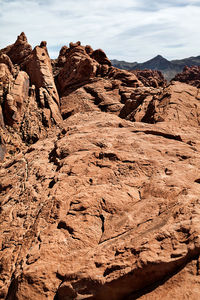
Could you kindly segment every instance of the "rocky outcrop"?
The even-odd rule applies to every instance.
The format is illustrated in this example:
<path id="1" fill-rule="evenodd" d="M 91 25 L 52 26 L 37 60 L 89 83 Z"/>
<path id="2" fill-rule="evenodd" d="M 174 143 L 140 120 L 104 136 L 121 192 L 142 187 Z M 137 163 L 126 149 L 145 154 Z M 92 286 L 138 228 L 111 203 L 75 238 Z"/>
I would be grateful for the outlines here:
<path id="1" fill-rule="evenodd" d="M 41 42 L 41 45 L 36 47 L 29 55 L 25 57 L 21 64 L 24 71 L 20 71 L 19 66 L 14 67 L 8 55 L 4 54 L 1 54 L 0 59 L 0 89 L 1 111 L 3 111 L 3 115 L 1 118 L 1 124 L 3 124 L 3 119 L 7 126 L 10 126 L 20 133 L 22 140 L 28 143 L 34 143 L 39 139 L 45 136 L 48 129 L 56 124 L 62 127 L 62 118 L 60 112 L 60 103 L 52 72 L 51 62 L 47 50 L 45 42 Z M 18 39 L 17 45 L 19 45 L 23 34 Z M 24 39 L 24 44 L 26 44 L 26 39 Z"/>
<path id="2" fill-rule="evenodd" d="M 59 93 L 61 97 L 61 112 L 64 119 L 77 112 L 90 111 L 94 111 L 98 110 L 113 113 L 118 115 L 123 107 L 124 105 L 124 100 L 121 95 L 125 89 L 131 89 L 135 87 L 144 86 L 133 73 L 117 69 L 111 66 L 111 64 L 104 52 L 100 49 L 94 51 L 90 46 L 81 46 L 79 41 L 75 44 L 70 43 L 70 47 L 64 46 L 61 50 L 56 64 L 54 63 L 55 74 L 57 75 L 57 80 L 56 80 Z"/>
<path id="3" fill-rule="evenodd" d="M 41 42 L 40 46 L 36 46 L 28 58 L 25 63 L 25 71 L 29 74 L 31 82 L 36 88 L 36 93 L 42 108 L 46 108 L 46 112 L 49 108 L 48 118 L 46 114 L 48 124 L 51 124 L 51 119 L 52 121 L 62 127 L 62 118 L 60 114 L 60 102 L 56 86 L 54 80 L 53 76 L 51 63 L 46 46 L 46 42 Z"/>
<path id="4" fill-rule="evenodd" d="M 102 49 L 98 49 L 96 50 L 91 53 L 91 51 L 89 51 L 91 57 L 96 60 L 99 64 L 104 65 L 106 65 L 111 66 L 111 62 L 110 61 L 107 57 L 105 53 Z"/>
<path id="5" fill-rule="evenodd" d="M 6 94 L 8 91 L 11 83 L 13 79 L 13 76 L 11 74 L 7 65 L 3 63 L 0 63 L 0 105 L 2 105 L 4 101 Z"/>
<path id="6" fill-rule="evenodd" d="M 17 64 L 19 65 L 29 56 L 32 51 L 32 48 L 30 44 L 29 45 L 25 34 L 22 32 L 18 37 L 15 43 L 6 47 L 6 48 L 0 50 L 0 54 L 5 54 L 9 56 L 13 64 Z"/>
<path id="7" fill-rule="evenodd" d="M 0 64 L 4 64 L 7 65 L 8 68 L 11 74 L 14 75 L 15 72 L 14 67 L 9 57 L 10 56 L 8 56 L 5 54 L 0 54 Z"/>
<path id="8" fill-rule="evenodd" d="M 129 98 L 126 102 L 120 113 L 120 117 L 133 121 L 141 121 L 147 123 L 153 123 L 164 122 L 181 124 L 185 125 L 186 124 L 193 126 L 198 126 L 200 121 L 199 116 L 200 107 L 199 104 L 199 90 L 196 88 L 186 84 L 173 81 L 169 86 L 164 89 L 142 88 L 138 88 L 133 91 Z"/>
<path id="9" fill-rule="evenodd" d="M 10 127 L 14 129 L 26 143 L 34 143 L 45 135 L 46 129 L 45 131 L 44 112 L 40 107 L 39 109 L 36 99 L 35 86 L 30 87 L 30 80 L 28 75 L 25 71 L 20 71 L 15 80 L 12 76 L 12 80 L 10 80 L 7 87 L 4 92 L 2 106 L 3 115 L 2 119 L 5 123 L 5 125 Z M 4 134 L 9 136 L 8 131 Z M 10 136 L 9 138 L 8 138 L 10 143 Z M 18 141 L 17 144 L 21 144 Z"/>
<path id="10" fill-rule="evenodd" d="M 65 46 L 63 46 L 60 51 L 59 54 L 57 61 L 57 66 L 59 67 L 63 67 L 65 62 L 66 62 L 67 54 L 69 51 L 69 47 Z"/>
<path id="11" fill-rule="evenodd" d="M 6 124 L 11 126 L 18 127 L 21 125 L 21 120 L 23 113 L 22 111 L 24 107 L 24 102 L 28 99 L 29 95 L 29 78 L 28 74 L 22 71 L 18 73 L 16 80 L 14 80 L 14 82 L 10 87 L 8 92 L 7 93 L 4 105 L 4 116 Z"/>
<path id="12" fill-rule="evenodd" d="M 43 87 L 47 89 L 49 89 L 49 93 L 53 95 L 54 93 L 55 95 L 55 102 L 59 102 L 57 91 L 55 85 L 53 78 L 52 71 L 51 63 L 47 50 L 46 46 L 44 46 L 41 42 L 41 45 L 35 47 L 31 54 L 26 62 L 25 67 L 26 72 L 30 75 L 31 83 L 35 85 L 35 86 L 39 91 L 39 88 Z"/>
<path id="13" fill-rule="evenodd" d="M 86 53 L 85 48 L 79 45 L 72 46 L 72 44 L 69 52 L 68 52 L 66 57 L 66 61 L 63 68 L 60 72 L 58 76 L 58 84 L 60 92 L 62 93 L 69 87 L 76 85 L 82 85 L 95 78 L 98 64 Z"/>
<path id="14" fill-rule="evenodd" d="M 121 97 L 119 93 L 119 82 L 116 80 L 111 80 L 100 78 L 98 80 L 94 81 L 74 90 L 74 89 L 71 90 L 69 89 L 67 94 L 61 98 L 61 110 L 63 118 L 65 119 L 71 115 L 78 112 L 101 111 L 110 112 L 118 115 L 124 105 L 121 102 Z"/>
<path id="15" fill-rule="evenodd" d="M 134 73 L 137 77 L 144 85 L 144 86 L 157 88 L 161 87 L 165 87 L 167 84 L 167 82 L 161 72 L 156 70 L 150 70 L 146 69 L 144 70 L 133 70 L 132 73 Z"/>
<path id="16" fill-rule="evenodd" d="M 200 66 L 195 66 L 189 67 L 185 66 L 182 73 L 178 73 L 174 78 L 173 80 L 174 80 L 186 83 L 198 87 L 196 88 L 200 88 Z"/>
<path id="17" fill-rule="evenodd" d="M 175 80 L 166 87 L 159 73 L 146 71 L 137 75 L 130 72 L 117 69 L 110 65 L 102 50 L 95 51 L 89 46 L 83 46 L 78 42 L 62 48 L 58 59 L 53 61 L 53 71 L 45 42 L 43 40 L 24 60 L 20 65 L 13 65 L 5 53 L 0 64 L 0 228 L 0 298 L 9 300 L 42 299 L 60 300 L 73 299 L 119 300 L 124 299 L 197 299 L 200 292 L 199 278 L 200 232 L 199 220 L 200 214 L 200 183 L 199 88 Z"/>

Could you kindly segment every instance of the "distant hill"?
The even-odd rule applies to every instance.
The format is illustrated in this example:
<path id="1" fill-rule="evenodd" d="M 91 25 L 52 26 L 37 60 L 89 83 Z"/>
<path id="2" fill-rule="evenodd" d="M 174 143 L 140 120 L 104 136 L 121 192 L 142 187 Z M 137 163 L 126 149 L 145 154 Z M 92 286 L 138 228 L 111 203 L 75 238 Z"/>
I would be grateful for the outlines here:
<path id="1" fill-rule="evenodd" d="M 131 70 L 135 69 L 135 65 L 136 66 L 139 64 L 136 62 L 131 62 L 133 63 L 124 61 L 119 61 L 115 59 L 113 60 L 111 60 L 113 66 L 115 66 L 120 69 Z"/>
<path id="2" fill-rule="evenodd" d="M 194 57 L 184 58 L 186 59 L 174 60 L 170 61 L 160 55 L 157 55 L 157 56 L 143 63 L 139 63 L 135 62 L 132 63 L 124 61 L 112 60 L 111 61 L 113 65 L 114 66 L 121 69 L 132 70 L 138 69 L 142 70 L 147 69 L 158 70 L 162 72 L 164 76 L 167 80 L 171 80 L 177 73 L 182 72 L 183 68 L 187 65 L 189 67 L 196 65 L 196 66 L 200 66 L 200 56 Z"/>

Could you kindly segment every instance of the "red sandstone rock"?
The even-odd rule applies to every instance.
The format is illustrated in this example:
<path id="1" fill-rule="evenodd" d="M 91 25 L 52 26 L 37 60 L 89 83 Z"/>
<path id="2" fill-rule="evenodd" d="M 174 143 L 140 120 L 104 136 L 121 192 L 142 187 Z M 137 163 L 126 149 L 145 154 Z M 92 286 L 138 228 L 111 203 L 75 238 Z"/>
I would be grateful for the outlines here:
<path id="1" fill-rule="evenodd" d="M 72 49 L 75 48 L 79 46 L 81 46 L 81 42 L 79 41 L 75 42 L 77 43 L 70 42 L 69 46 L 71 50 Z"/>
<path id="2" fill-rule="evenodd" d="M 93 52 L 94 51 L 90 45 L 86 45 L 85 48 L 86 53 L 90 55 L 91 56 Z"/>
<path id="3" fill-rule="evenodd" d="M 0 105 L 0 128 L 3 128 L 4 126 L 4 119 L 2 111 L 2 107 Z"/>
<path id="4" fill-rule="evenodd" d="M 1 165 L 2 204 L 1 227 L 7 229 L 2 237 L 2 278 L 4 282 L 1 293 L 11 299 L 37 299 L 54 298 L 63 299 L 63 295 L 77 299 L 86 295 L 98 299 L 120 299 L 128 297 L 132 293 L 137 292 L 175 272 L 189 260 L 195 261 L 199 251 L 199 203 L 198 199 L 199 189 L 199 154 L 200 144 L 196 138 L 198 129 L 183 126 L 153 125 L 141 123 L 131 123 L 101 112 L 86 114 L 77 114 L 66 121 L 66 133 L 41 141 L 30 147 L 24 155 L 20 154 Z M 179 291 L 176 299 L 182 299 L 184 290 Z M 191 277 L 190 282 L 197 280 L 198 276 L 194 273 Z M 190 295 L 195 295 L 195 290 L 190 289 Z M 4 190 L 9 198 L 6 202 Z M 10 285 L 9 292 L 5 289 Z M 10 280 L 12 273 L 12 284 Z"/>
<path id="5" fill-rule="evenodd" d="M 193 126 L 198 126 L 200 121 L 198 112 L 200 108 L 199 103 L 199 93 L 198 89 L 189 85 L 182 83 L 174 82 L 168 87 L 163 90 L 159 89 L 147 88 L 141 88 L 135 89 L 130 96 L 130 98 L 126 101 L 124 106 L 120 114 L 121 117 L 132 121 L 141 121 L 147 123 L 167 122 L 171 122 L 184 125 L 187 124 Z"/>
<path id="6" fill-rule="evenodd" d="M 25 69 L 27 73 L 28 73 L 30 77 L 31 83 L 35 85 L 37 92 L 40 96 L 40 102 L 42 107 L 46 107 L 50 109 L 51 114 L 52 118 L 57 125 L 62 125 L 62 118 L 60 114 L 59 105 L 60 107 L 60 102 L 58 94 L 57 89 L 54 82 L 52 70 L 51 63 L 47 50 L 46 46 L 46 42 L 41 42 L 41 46 L 36 46 L 28 58 L 25 63 Z"/>
<path id="7" fill-rule="evenodd" d="M 116 79 L 121 81 L 124 86 L 131 87 L 136 87 L 143 86 L 143 85 L 138 79 L 135 74 L 132 73 L 125 70 L 118 69 L 114 67 L 111 67 L 109 71 L 108 76 L 110 78 Z"/>
<path id="8" fill-rule="evenodd" d="M 10 62 L 7 56 L 1 55 L 2 61 L 6 62 L 6 64 L 4 63 L 0 63 L 0 129 L 3 128 L 4 128 L 4 116 L 2 110 L 2 106 L 3 106 L 6 95 L 9 90 L 11 82 L 14 80 L 12 75 L 7 64 L 8 63 Z"/>
<path id="9" fill-rule="evenodd" d="M 14 77 L 11 72 L 9 59 L 0 62 L 0 226 L 0 298 L 9 300 L 48 299 L 95 299 L 99 300 L 142 299 L 197 299 L 200 292 L 199 278 L 200 232 L 199 220 L 200 214 L 199 195 L 200 191 L 199 92 L 197 88 L 184 83 L 173 82 L 167 87 L 161 86 L 157 88 L 144 85 L 153 84 L 147 72 L 139 81 L 136 75 L 98 62 L 90 57 L 91 51 L 77 43 L 63 49 L 64 65 L 58 68 L 58 83 L 60 98 L 57 93 L 47 50 L 46 43 L 42 42 L 22 63 L 28 73 L 14 68 Z M 54 122 L 59 124 L 61 118 L 59 104 L 64 120 L 61 126 L 52 126 Z"/>
<path id="10" fill-rule="evenodd" d="M 70 49 L 65 47 L 60 50 L 59 60 L 65 61 L 64 68 L 59 71 L 57 83 L 58 83 L 58 89 L 61 96 L 61 112 L 63 117 L 66 118 L 77 112 L 99 110 L 119 114 L 124 104 L 124 100 L 121 96 L 121 89 L 137 87 L 142 85 L 135 75 L 129 72 L 120 70 L 109 66 L 110 64 L 105 54 L 102 50 L 97 50 L 90 56 L 97 59 L 92 60 L 86 52 L 87 47 L 79 46 L 77 44 L 73 44 Z M 87 53 L 91 53 L 91 49 L 89 49 Z"/>
<path id="11" fill-rule="evenodd" d="M 66 58 L 68 51 L 69 53 L 69 48 L 67 46 L 63 46 L 60 51 L 59 53 L 57 65 L 60 67 L 63 67 L 65 62 L 66 62 Z"/>
<path id="12" fill-rule="evenodd" d="M 112 80 L 114 81 L 103 79 L 99 79 L 74 90 L 69 89 L 66 95 L 61 98 L 61 111 L 64 119 L 72 114 L 79 112 L 100 111 L 104 111 L 116 114 L 119 114 L 124 105 L 121 102 L 121 97 L 119 94 L 119 87 L 116 80 Z"/>
<path id="13" fill-rule="evenodd" d="M 6 148 L 4 143 L 3 138 L 1 134 L 1 130 L 0 132 L 0 162 L 2 162 L 4 158 L 6 152 Z M 1 117 L 1 106 L 0 108 L 0 119 Z M 2 125 L 1 123 L 0 126 Z"/>
<path id="14" fill-rule="evenodd" d="M 70 46 L 71 49 L 67 55 L 66 60 L 66 61 L 63 68 L 60 72 L 58 76 L 58 84 L 60 92 L 63 93 L 65 89 L 74 85 L 81 85 L 88 82 L 96 76 L 97 68 L 98 64 L 92 59 L 90 57 L 86 52 L 84 47 L 77 45 L 73 45 L 75 46 Z"/>
<path id="15" fill-rule="evenodd" d="M 200 66 L 186 67 L 188 66 L 184 67 L 184 68 L 182 73 L 177 74 L 173 80 L 183 82 L 197 87 L 198 89 L 200 86 Z"/>
<path id="16" fill-rule="evenodd" d="M 110 61 L 107 57 L 105 53 L 102 49 L 98 49 L 94 51 L 93 51 L 91 55 L 90 53 L 91 58 L 95 59 L 98 63 L 102 65 L 106 65 L 111 66 L 111 62 Z"/>
<path id="17" fill-rule="evenodd" d="M 5 54 L 9 56 L 11 60 L 14 64 L 21 64 L 28 55 L 32 52 L 32 48 L 28 42 L 24 32 L 22 32 L 18 37 L 15 43 L 5 48 L 0 50 L 0 54 Z"/>
<path id="18" fill-rule="evenodd" d="M 12 75 L 14 75 L 14 67 L 9 57 L 10 56 L 8 56 L 5 54 L 0 54 L 0 64 L 4 64 L 8 66 L 8 68 Z"/>
<path id="19" fill-rule="evenodd" d="M 0 63 L 0 78 L 1 90 L 3 90 L 3 86 L 4 87 L 8 88 L 9 82 L 10 84 L 13 80 L 13 77 L 9 69 L 9 66 L 8 65 L 4 63 Z"/>
<path id="20" fill-rule="evenodd" d="M 163 87 L 165 87 L 167 83 L 167 82 L 164 78 L 164 77 L 160 71 L 154 70 L 149 70 L 145 69 L 147 70 L 133 70 L 132 73 L 134 73 L 137 77 L 144 85 L 144 86 L 148 86 L 156 88 Z"/>
<path id="21" fill-rule="evenodd" d="M 23 117 L 23 113 L 22 113 L 24 102 L 29 96 L 29 78 L 28 74 L 22 71 L 17 75 L 16 81 L 15 79 L 13 86 L 11 84 L 10 89 L 7 94 L 4 106 L 4 115 L 7 126 L 8 125 L 17 127 L 21 125 L 21 118 Z"/>

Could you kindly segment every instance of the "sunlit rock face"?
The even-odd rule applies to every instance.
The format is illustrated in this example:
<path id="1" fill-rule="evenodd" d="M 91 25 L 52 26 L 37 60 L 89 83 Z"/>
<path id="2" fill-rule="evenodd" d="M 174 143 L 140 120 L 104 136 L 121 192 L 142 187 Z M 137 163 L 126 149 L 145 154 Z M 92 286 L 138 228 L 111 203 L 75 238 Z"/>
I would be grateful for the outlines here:
<path id="1" fill-rule="evenodd" d="M 51 61 L 48 54 L 47 45 L 44 41 L 32 50 L 23 32 L 14 44 L 0 51 L 0 231 L 0 298 L 12 300 L 42 299 L 53 299 L 57 300 L 76 299 L 118 300 L 123 299 L 197 299 L 200 292 L 199 270 L 200 232 L 199 220 L 200 216 L 200 175 L 199 88 L 183 82 L 174 81 L 168 86 L 160 73 L 148 70 L 133 73 L 115 68 L 101 49 L 93 50 L 91 46 L 83 46 L 78 42 L 62 47 L 58 59 Z"/>

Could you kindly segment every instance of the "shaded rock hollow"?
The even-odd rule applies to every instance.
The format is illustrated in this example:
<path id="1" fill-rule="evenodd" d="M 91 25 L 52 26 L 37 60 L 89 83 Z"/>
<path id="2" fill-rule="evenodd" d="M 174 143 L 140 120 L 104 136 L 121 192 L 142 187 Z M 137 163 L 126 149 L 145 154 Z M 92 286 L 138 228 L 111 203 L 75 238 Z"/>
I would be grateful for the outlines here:
<path id="1" fill-rule="evenodd" d="M 102 50 L 94 50 L 89 46 L 83 46 L 78 42 L 63 47 L 57 60 L 50 61 L 45 41 L 32 50 L 29 46 L 25 35 L 21 34 L 16 43 L 1 50 L 0 71 L 0 127 L 1 131 L 0 148 L 0 215 L 1 219 L 0 290 L 0 299 L 20 299 L 112 299 L 197 299 L 200 292 L 199 281 L 200 228 L 199 224 L 200 202 L 199 149 L 199 88 L 174 80 L 169 86 L 156 74 L 150 71 L 139 75 L 114 68 Z"/>

